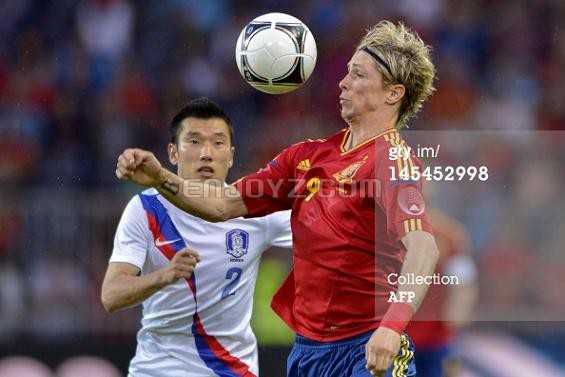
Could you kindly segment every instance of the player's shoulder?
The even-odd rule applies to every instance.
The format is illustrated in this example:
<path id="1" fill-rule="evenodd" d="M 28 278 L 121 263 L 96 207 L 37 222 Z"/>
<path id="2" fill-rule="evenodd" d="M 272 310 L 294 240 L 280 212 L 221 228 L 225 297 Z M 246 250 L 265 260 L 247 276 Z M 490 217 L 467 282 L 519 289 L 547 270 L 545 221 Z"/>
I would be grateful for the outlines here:
<path id="1" fill-rule="evenodd" d="M 131 199 L 131 201 L 140 203 L 144 208 L 146 204 L 149 203 L 156 201 L 160 201 L 161 202 L 166 199 L 161 197 L 160 193 L 154 188 L 148 188 L 137 194 Z"/>
<path id="2" fill-rule="evenodd" d="M 144 199 L 151 198 L 156 198 L 161 195 L 160 194 L 156 189 L 152 188 L 148 188 L 130 197 L 128 204 L 128 206 L 143 206 L 143 203 Z"/>
<path id="3" fill-rule="evenodd" d="M 410 157 L 411 161 L 421 165 L 421 161 L 417 156 L 414 150 L 404 138 L 402 134 L 396 129 L 392 129 L 382 133 L 376 137 L 375 144 L 375 151 L 377 158 L 387 155 L 387 159 L 395 162 L 399 159 L 403 160 L 407 160 L 409 155 Z"/>
<path id="4" fill-rule="evenodd" d="M 134 195 L 130 197 L 123 211 L 123 219 L 128 222 L 137 222 L 141 221 L 145 219 L 145 215 L 148 210 L 148 208 L 152 206 L 150 202 L 161 195 L 154 189 L 147 189 L 140 193 Z"/>
<path id="5" fill-rule="evenodd" d="M 377 148 L 382 149 L 389 147 L 403 146 L 407 145 L 407 144 L 399 130 L 395 129 L 390 129 L 383 132 L 376 136 L 375 141 Z"/>
<path id="6" fill-rule="evenodd" d="M 158 212 L 171 211 L 171 207 L 175 207 L 154 188 L 149 188 L 138 193 L 131 198 L 127 206 L 133 206 L 145 212 Z"/>
<path id="7" fill-rule="evenodd" d="M 293 163 L 293 161 L 300 161 L 304 159 L 308 158 L 317 150 L 325 145 L 327 145 L 330 139 L 308 139 L 295 143 L 286 148 L 280 153 L 271 161 L 270 165 L 278 169 L 279 167 L 279 162 L 284 161 L 284 163 Z"/>
<path id="8" fill-rule="evenodd" d="M 327 142 L 327 139 L 308 139 L 292 144 L 290 147 L 286 148 L 290 150 L 297 151 L 307 149 L 314 148 L 322 144 Z"/>
<path id="9" fill-rule="evenodd" d="M 290 147 L 294 150 L 306 153 L 326 147 L 330 147 L 333 148 L 341 143 L 344 135 L 347 131 L 346 128 L 339 131 L 333 135 L 327 138 L 307 139 L 298 143 L 294 144 Z"/>

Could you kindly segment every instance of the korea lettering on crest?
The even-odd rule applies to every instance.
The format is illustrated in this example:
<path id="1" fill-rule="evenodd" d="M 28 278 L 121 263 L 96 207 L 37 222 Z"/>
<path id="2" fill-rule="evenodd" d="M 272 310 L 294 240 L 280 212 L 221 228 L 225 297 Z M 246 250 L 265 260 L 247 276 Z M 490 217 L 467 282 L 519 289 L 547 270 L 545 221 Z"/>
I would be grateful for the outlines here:
<path id="1" fill-rule="evenodd" d="M 249 245 L 249 235 L 246 231 L 239 229 L 234 229 L 226 233 L 226 252 L 236 258 L 239 258 L 246 254 L 247 254 Z"/>

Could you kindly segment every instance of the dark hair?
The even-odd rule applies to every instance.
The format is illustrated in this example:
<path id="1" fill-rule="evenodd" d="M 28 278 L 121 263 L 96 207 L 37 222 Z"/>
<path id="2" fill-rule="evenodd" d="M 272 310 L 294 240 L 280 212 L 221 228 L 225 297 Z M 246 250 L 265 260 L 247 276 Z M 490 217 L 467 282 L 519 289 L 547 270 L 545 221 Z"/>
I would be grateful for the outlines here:
<path id="1" fill-rule="evenodd" d="M 171 142 L 176 144 L 178 140 L 178 134 L 181 127 L 181 124 L 186 118 L 191 117 L 201 119 L 207 119 L 218 118 L 226 122 L 229 131 L 230 145 L 233 145 L 234 132 L 230 119 L 221 107 L 207 98 L 203 97 L 201 98 L 193 99 L 183 106 L 179 111 L 172 119 L 170 123 L 170 128 Z"/>

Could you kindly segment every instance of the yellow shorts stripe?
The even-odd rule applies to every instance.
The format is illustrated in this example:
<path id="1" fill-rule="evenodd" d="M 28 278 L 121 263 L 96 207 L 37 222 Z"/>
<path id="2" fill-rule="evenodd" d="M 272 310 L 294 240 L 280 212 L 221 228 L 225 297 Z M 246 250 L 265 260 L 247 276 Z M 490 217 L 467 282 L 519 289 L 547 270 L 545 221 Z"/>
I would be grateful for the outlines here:
<path id="1" fill-rule="evenodd" d="M 407 372 L 409 363 L 413 357 L 413 352 L 409 348 L 410 345 L 406 335 L 402 334 L 401 337 L 401 351 L 400 355 L 397 355 L 393 361 L 394 369 L 393 367 L 392 376 L 395 377 L 405 377 Z"/>

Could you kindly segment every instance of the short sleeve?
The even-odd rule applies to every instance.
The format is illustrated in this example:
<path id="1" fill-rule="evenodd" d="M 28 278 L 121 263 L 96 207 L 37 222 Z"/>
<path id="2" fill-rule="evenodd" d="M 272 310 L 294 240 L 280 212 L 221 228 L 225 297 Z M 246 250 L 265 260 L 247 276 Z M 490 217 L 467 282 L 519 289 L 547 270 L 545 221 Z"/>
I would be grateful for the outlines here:
<path id="1" fill-rule="evenodd" d="M 130 200 L 123 213 L 121 218 L 115 235 L 113 251 L 109 263 L 117 262 L 128 263 L 136 266 L 141 270 L 145 262 L 151 234 L 150 234 L 146 215 L 138 195 Z"/>
<path id="2" fill-rule="evenodd" d="M 377 199 L 377 203 L 382 209 L 386 216 L 387 228 L 388 233 L 398 240 L 402 239 L 407 232 L 419 230 L 431 233 L 432 231 L 429 221 L 422 192 L 422 179 L 416 180 L 408 180 L 399 178 L 398 176 L 394 177 L 392 171 L 408 171 L 417 170 L 421 171 L 422 164 L 416 157 L 412 156 L 406 159 L 394 160 L 389 159 L 386 154 L 378 158 L 376 169 L 376 179 L 381 182 L 381 195 Z"/>
<path id="3" fill-rule="evenodd" d="M 293 157 L 299 144 L 284 150 L 264 168 L 255 173 L 245 176 L 233 184 L 236 187 L 243 199 L 248 211 L 247 217 L 254 217 L 263 216 L 274 212 L 291 209 L 293 201 L 289 197 L 294 187 L 294 170 Z"/>
<path id="4" fill-rule="evenodd" d="M 286 248 L 292 248 L 292 235 L 290 219 L 291 213 L 290 209 L 289 210 L 276 212 L 267 216 L 268 228 L 268 236 L 271 246 Z"/>

